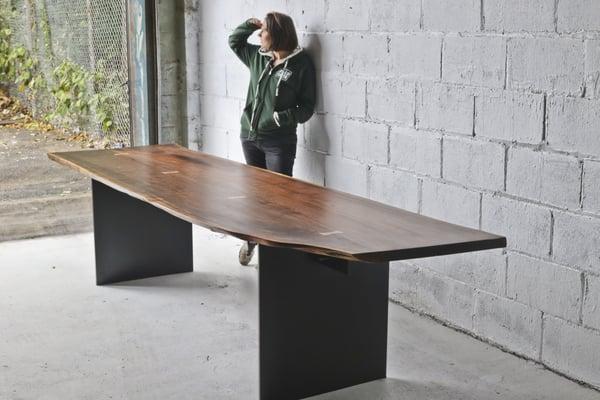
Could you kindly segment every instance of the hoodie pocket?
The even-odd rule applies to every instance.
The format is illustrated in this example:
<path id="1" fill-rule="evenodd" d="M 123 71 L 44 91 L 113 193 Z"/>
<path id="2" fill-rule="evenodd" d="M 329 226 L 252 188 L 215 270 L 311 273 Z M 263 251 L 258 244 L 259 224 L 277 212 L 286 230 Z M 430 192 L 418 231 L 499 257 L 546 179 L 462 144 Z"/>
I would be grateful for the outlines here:
<path id="1" fill-rule="evenodd" d="M 274 130 L 279 128 L 273 117 L 273 113 L 271 110 L 270 112 L 265 110 L 266 111 L 262 113 L 262 117 L 260 121 L 259 120 L 258 129 L 260 131 L 269 131 Z"/>

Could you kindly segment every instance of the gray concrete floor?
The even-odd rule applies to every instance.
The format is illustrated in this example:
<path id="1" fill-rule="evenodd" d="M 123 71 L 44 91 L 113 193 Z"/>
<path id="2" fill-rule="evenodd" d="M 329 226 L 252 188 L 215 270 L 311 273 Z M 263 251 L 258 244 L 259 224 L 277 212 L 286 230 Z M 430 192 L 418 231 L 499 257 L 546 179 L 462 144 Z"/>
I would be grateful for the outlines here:
<path id="1" fill-rule="evenodd" d="M 253 267 L 241 267 L 236 263 L 240 240 L 194 226 L 195 272 L 148 279 L 101 287 L 95 286 L 93 237 L 90 233 L 0 243 L 0 399 L 162 399 L 258 399 L 257 273 L 255 257 Z M 523 360 L 411 312 L 397 305 L 390 304 L 388 379 L 312 398 L 322 400 L 328 399 L 411 400 L 563 399 L 600 400 L 600 393 L 559 376 L 534 363 Z"/>

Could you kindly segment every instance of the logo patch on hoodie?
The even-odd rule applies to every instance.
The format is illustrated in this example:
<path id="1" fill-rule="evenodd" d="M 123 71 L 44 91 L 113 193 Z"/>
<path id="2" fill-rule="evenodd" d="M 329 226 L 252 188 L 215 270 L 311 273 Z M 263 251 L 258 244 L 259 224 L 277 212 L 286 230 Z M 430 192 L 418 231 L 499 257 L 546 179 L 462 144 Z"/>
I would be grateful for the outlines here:
<path id="1" fill-rule="evenodd" d="M 291 77 L 292 73 L 292 71 L 286 68 L 287 69 L 282 69 L 278 71 L 277 72 L 275 75 L 278 79 L 280 76 L 282 81 L 286 81 Z"/>

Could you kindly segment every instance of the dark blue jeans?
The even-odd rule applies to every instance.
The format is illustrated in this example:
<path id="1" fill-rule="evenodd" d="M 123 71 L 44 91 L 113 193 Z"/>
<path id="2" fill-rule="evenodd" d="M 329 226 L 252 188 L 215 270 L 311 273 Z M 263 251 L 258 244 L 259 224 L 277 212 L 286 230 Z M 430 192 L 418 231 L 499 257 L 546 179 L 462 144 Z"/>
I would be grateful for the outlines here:
<path id="1" fill-rule="evenodd" d="M 253 140 L 241 139 L 243 151 L 247 164 L 291 176 L 296 155 L 296 150 L 297 142 L 283 143 L 271 140 L 258 139 L 255 141 Z"/>

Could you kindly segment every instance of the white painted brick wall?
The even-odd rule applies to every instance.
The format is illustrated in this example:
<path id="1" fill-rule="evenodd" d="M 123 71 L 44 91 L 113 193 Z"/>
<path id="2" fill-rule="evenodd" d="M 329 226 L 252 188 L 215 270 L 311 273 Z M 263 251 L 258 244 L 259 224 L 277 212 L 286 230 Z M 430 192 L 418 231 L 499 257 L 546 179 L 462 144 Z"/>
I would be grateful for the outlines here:
<path id="1" fill-rule="evenodd" d="M 414 212 L 418 211 L 419 180 L 412 174 L 386 167 L 380 166 L 371 166 L 368 172 L 368 197 L 376 201 L 384 203 Z"/>
<path id="2" fill-rule="evenodd" d="M 574 269 L 515 253 L 508 255 L 507 284 L 507 293 L 508 297 L 545 312 L 578 323 L 580 316 L 582 278 L 581 272 Z"/>
<path id="3" fill-rule="evenodd" d="M 555 0 L 493 0 L 491 1 L 485 1 L 483 10 L 485 30 L 503 32 L 553 32 L 555 27 L 554 20 Z"/>
<path id="4" fill-rule="evenodd" d="M 600 40 L 585 40 L 585 76 L 586 82 L 585 81 L 586 97 L 597 98 L 600 96 Z"/>
<path id="5" fill-rule="evenodd" d="M 519 201 L 500 196 L 486 195 L 482 198 L 482 221 L 481 226 L 483 230 L 504 234 L 507 238 L 508 248 L 520 251 L 541 257 L 547 257 L 550 251 L 551 225 L 551 213 L 548 209 L 526 202 Z"/>
<path id="6" fill-rule="evenodd" d="M 371 27 L 372 31 L 387 31 L 391 32 L 414 31 L 419 30 L 421 15 L 421 0 L 371 0 Z"/>
<path id="7" fill-rule="evenodd" d="M 577 98 L 552 96 L 548 99 L 547 110 L 548 125 L 547 132 L 547 137 L 549 145 L 555 149 L 570 152 L 577 152 L 596 156 L 600 156 L 600 136 L 598 133 L 598 127 L 600 124 L 600 101 Z"/>
<path id="8" fill-rule="evenodd" d="M 479 224 L 480 210 L 481 194 L 477 192 L 446 184 L 425 179 L 423 180 L 422 195 L 422 204 L 421 211 L 423 215 L 474 228 L 478 228 Z"/>
<path id="9" fill-rule="evenodd" d="M 584 163 L 583 188 L 582 199 L 584 211 L 600 214 L 600 162 L 587 160 Z"/>
<path id="10" fill-rule="evenodd" d="M 320 85 L 317 97 L 317 103 L 316 107 L 317 111 L 347 116 L 360 117 L 364 117 L 366 113 L 366 81 L 358 77 L 333 73 L 322 73 L 320 76 Z M 339 100 L 344 98 L 344 102 Z"/>
<path id="11" fill-rule="evenodd" d="M 210 154 L 216 155 L 222 157 L 228 157 L 228 138 L 229 132 L 225 129 L 213 127 L 202 127 L 201 132 L 201 150 Z"/>
<path id="12" fill-rule="evenodd" d="M 502 296 L 505 295 L 506 267 L 506 256 L 503 250 L 499 249 L 485 251 L 455 254 L 446 256 L 441 256 L 424 259 L 418 259 L 411 262 L 422 268 L 426 268 L 434 271 L 440 275 L 449 277 L 464 283 L 472 287 L 478 288 L 488 292 Z"/>
<path id="13" fill-rule="evenodd" d="M 343 71 L 344 65 L 344 57 L 343 48 L 344 34 L 329 33 L 327 34 L 306 34 L 299 37 L 301 44 L 312 56 L 315 67 L 321 74 L 326 73 L 339 73 Z"/>
<path id="14" fill-rule="evenodd" d="M 481 26 L 481 0 L 447 0 L 443 1 L 433 0 L 422 0 L 423 25 L 425 30 L 436 31 L 456 31 L 460 32 L 467 31 L 478 31 Z"/>
<path id="15" fill-rule="evenodd" d="M 367 81 L 367 115 L 370 119 L 386 121 L 407 126 L 414 126 L 415 102 L 415 83 L 410 81 L 394 79 Z"/>
<path id="16" fill-rule="evenodd" d="M 390 36 L 390 58 L 393 62 L 390 66 L 390 71 L 391 75 L 409 78 L 436 80 L 440 78 L 441 70 L 441 50 L 442 36 L 435 34 L 407 33 L 405 34 L 395 34 Z"/>
<path id="17" fill-rule="evenodd" d="M 443 43 L 442 80 L 462 84 L 502 88 L 505 83 L 506 40 L 501 36 L 466 36 L 453 34 L 445 37 Z"/>
<path id="18" fill-rule="evenodd" d="M 542 311 L 540 311 L 509 299 L 491 294 L 483 291 L 476 291 L 473 324 L 475 333 L 490 339 L 504 347 L 509 348 L 514 352 L 530 358 L 538 358 L 540 349 Z"/>
<path id="19" fill-rule="evenodd" d="M 502 140 L 536 144 L 541 143 L 543 135 L 544 117 L 544 100 L 542 94 L 535 94 L 513 91 L 495 90 L 481 92 L 475 99 L 475 135 Z"/>
<path id="20" fill-rule="evenodd" d="M 391 263 L 390 295 L 393 300 L 471 332 L 477 336 L 600 388 L 600 137 L 600 0 L 306 0 L 268 0 L 238 1 L 224 12 L 221 3 L 191 0 L 186 21 L 188 102 L 187 107 L 191 147 L 243 162 L 239 136 L 239 119 L 247 88 L 248 72 L 227 46 L 227 36 L 243 19 L 274 9 L 289 13 L 295 20 L 301 43 L 313 58 L 317 71 L 317 114 L 298 130 L 298 148 L 294 176 L 422 214 L 508 236 L 508 249 Z M 176 96 L 179 75 L 173 70 L 165 76 L 169 96 Z M 165 121 L 177 112 L 163 109 Z"/>
<path id="21" fill-rule="evenodd" d="M 226 96 L 240 99 L 244 101 L 243 104 L 245 104 L 245 100 L 247 93 L 250 75 L 247 68 L 244 65 L 231 63 L 224 66 L 226 76 L 225 80 Z M 223 87 L 223 83 L 221 80 L 219 83 Z"/>
<path id="22" fill-rule="evenodd" d="M 417 119 L 416 123 L 418 128 L 423 129 L 432 129 L 462 134 L 471 135 L 473 131 L 474 107 L 474 95 L 472 89 L 459 86 L 438 84 L 432 84 L 424 83 L 417 87 L 417 96 L 416 111 Z"/>
<path id="23" fill-rule="evenodd" d="M 370 6 L 369 2 L 362 0 L 337 0 L 335 1 L 329 1 L 325 2 L 326 6 L 326 29 L 330 30 L 355 31 L 365 31 L 369 29 L 369 24 L 370 20 L 369 15 Z"/>
<path id="24" fill-rule="evenodd" d="M 459 281 L 438 274 L 426 268 L 420 268 L 404 262 L 392 262 L 390 268 L 390 280 L 394 283 L 390 290 L 393 299 L 401 299 L 405 305 L 431 315 L 443 315 L 444 319 L 458 327 L 469 330 L 473 330 L 473 312 L 475 289 Z"/>
<path id="25" fill-rule="evenodd" d="M 343 129 L 342 154 L 344 157 L 376 164 L 388 164 L 389 146 L 389 126 L 377 123 L 365 122 L 354 120 L 345 120 L 343 123 Z"/>
<path id="26" fill-rule="evenodd" d="M 558 6 L 557 13 L 558 17 L 557 22 L 558 32 L 565 32 L 592 31 L 600 31 L 600 3 L 595 0 L 571 0 L 567 1 L 558 1 Z"/>
<path id="27" fill-rule="evenodd" d="M 564 264 L 593 271 L 600 275 L 600 219 L 592 217 L 575 215 L 569 213 L 559 212 L 555 212 L 554 217 L 553 258 L 557 261 Z"/>
<path id="28" fill-rule="evenodd" d="M 326 28 L 325 21 L 325 16 L 326 4 L 321 0 L 305 0 L 301 1 L 290 1 L 286 3 L 288 8 L 287 13 L 293 17 L 297 31 L 302 32 L 324 32 Z"/>
<path id="29" fill-rule="evenodd" d="M 598 374 L 600 367 L 600 333 L 552 316 L 546 315 L 544 319 L 544 330 L 542 356 L 541 358 L 544 363 L 552 368 L 569 375 L 574 376 L 596 387 L 600 387 L 600 380 Z"/>
<path id="30" fill-rule="evenodd" d="M 325 158 L 325 186 L 345 192 L 350 192 L 359 196 L 367 197 L 368 193 L 367 182 L 367 177 L 368 167 L 366 164 L 350 159 L 327 155 Z"/>
<path id="31" fill-rule="evenodd" d="M 401 169 L 410 171 L 416 173 L 436 177 L 440 177 L 441 147 L 441 137 L 438 133 L 418 131 L 412 128 L 396 127 L 392 127 L 390 134 L 390 164 Z"/>
<path id="32" fill-rule="evenodd" d="M 585 326 L 591 327 L 596 329 L 600 329 L 600 277 L 592 276 L 588 276 L 586 280 L 585 285 L 582 314 L 582 321 Z"/>
<path id="33" fill-rule="evenodd" d="M 325 173 L 324 166 L 325 154 L 314 151 L 311 151 L 303 147 L 297 147 L 296 159 L 294 165 L 293 176 L 300 179 L 319 185 L 324 185 Z"/>
<path id="34" fill-rule="evenodd" d="M 540 37 L 538 38 L 512 38 L 508 40 L 507 83 L 508 88 L 523 89 L 535 91 L 546 91 L 554 93 L 577 95 L 581 94 L 583 88 L 584 66 L 583 60 L 584 52 L 583 41 L 579 39 L 565 38 L 552 38 Z"/>
<path id="35" fill-rule="evenodd" d="M 324 153 L 337 156 L 341 156 L 342 152 L 342 134 L 343 122 L 342 118 L 335 115 L 327 114 L 315 114 L 304 126 L 305 141 L 308 149 L 312 151 Z"/>
<path id="36" fill-rule="evenodd" d="M 507 182 L 506 189 L 508 193 L 540 202 L 570 209 L 578 209 L 580 201 L 580 183 L 581 167 L 579 161 L 574 157 L 554 153 L 535 151 L 529 148 L 519 147 L 511 147 L 508 151 L 506 178 Z"/>
<path id="37" fill-rule="evenodd" d="M 344 36 L 343 52 L 344 56 L 344 70 L 353 75 L 359 75 L 373 77 L 385 76 L 388 72 L 390 63 L 390 58 L 388 54 L 387 35 L 365 34 L 348 34 Z"/>
<path id="38" fill-rule="evenodd" d="M 501 144 L 458 138 L 445 137 L 443 141 L 443 177 L 454 182 L 460 183 L 466 186 L 472 186 L 494 190 L 502 190 L 504 186 L 504 168 L 505 146 Z"/>

